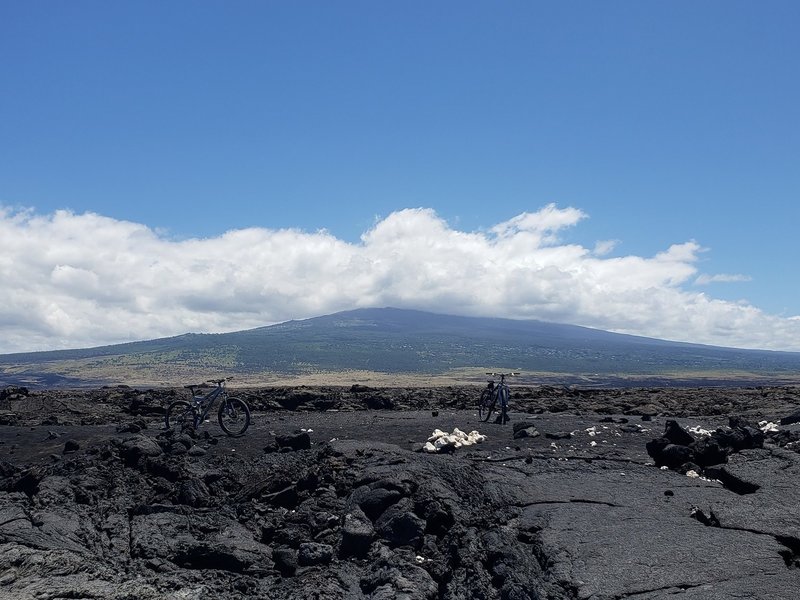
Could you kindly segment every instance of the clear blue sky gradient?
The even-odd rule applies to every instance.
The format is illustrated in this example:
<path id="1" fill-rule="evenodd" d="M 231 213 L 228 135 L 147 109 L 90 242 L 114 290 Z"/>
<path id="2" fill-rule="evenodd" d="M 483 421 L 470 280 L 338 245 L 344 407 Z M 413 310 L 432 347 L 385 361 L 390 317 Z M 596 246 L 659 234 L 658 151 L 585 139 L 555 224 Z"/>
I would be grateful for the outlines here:
<path id="1" fill-rule="evenodd" d="M 456 228 L 472 232 L 551 203 L 579 208 L 590 216 L 565 235 L 591 248 L 596 240 L 619 239 L 615 254 L 649 256 L 691 239 L 706 247 L 701 271 L 744 275 L 752 280 L 708 286 L 710 296 L 731 300 L 744 299 L 775 315 L 800 315 L 800 286 L 796 272 L 800 202 L 800 1 L 553 2 L 406 1 L 402 2 L 16 1 L 0 0 L 0 203 L 48 213 L 59 208 L 95 212 L 164 229 L 173 237 L 207 236 L 242 227 L 324 229 L 353 242 L 380 217 L 406 207 L 431 207 Z"/>

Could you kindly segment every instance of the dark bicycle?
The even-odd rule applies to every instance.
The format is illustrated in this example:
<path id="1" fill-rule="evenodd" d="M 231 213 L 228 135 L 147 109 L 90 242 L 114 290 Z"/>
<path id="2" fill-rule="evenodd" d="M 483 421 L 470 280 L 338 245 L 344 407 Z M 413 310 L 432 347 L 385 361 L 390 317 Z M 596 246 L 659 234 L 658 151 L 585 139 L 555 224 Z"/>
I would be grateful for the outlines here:
<path id="1" fill-rule="evenodd" d="M 510 390 L 508 386 L 505 382 L 506 377 L 520 375 L 516 372 L 502 373 L 495 373 L 491 372 L 486 374 L 494 377 L 499 375 L 500 381 L 496 383 L 494 379 L 489 380 L 486 389 L 482 392 L 479 403 L 479 418 L 484 422 L 488 421 L 499 402 L 500 408 L 500 416 L 498 420 L 501 424 L 505 424 L 509 419 L 507 413 L 510 394 Z"/>
<path id="2" fill-rule="evenodd" d="M 230 378 L 221 379 L 210 380 L 205 383 L 183 386 L 191 391 L 192 398 L 191 402 L 180 400 L 173 402 L 167 407 L 165 415 L 166 429 L 191 427 L 197 429 L 205 420 L 217 398 L 222 398 L 217 414 L 219 424 L 223 431 L 230 436 L 242 436 L 249 426 L 251 417 L 248 405 L 241 399 L 227 396 L 226 383 Z M 208 383 L 216 386 L 207 394 L 198 393 L 196 389 L 208 387 Z"/>

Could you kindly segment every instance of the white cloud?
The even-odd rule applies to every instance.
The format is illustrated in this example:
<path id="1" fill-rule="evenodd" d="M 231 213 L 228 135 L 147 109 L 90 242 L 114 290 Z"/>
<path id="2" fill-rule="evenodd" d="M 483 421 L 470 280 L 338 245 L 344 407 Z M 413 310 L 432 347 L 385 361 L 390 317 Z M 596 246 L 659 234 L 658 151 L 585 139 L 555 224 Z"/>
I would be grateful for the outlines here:
<path id="1" fill-rule="evenodd" d="M 193 331 L 214 332 L 244 329 L 291 319 L 300 319 L 357 307 L 394 306 L 457 314 L 543 319 L 662 338 L 732 346 L 800 350 L 800 319 L 771 316 L 748 304 L 725 302 L 683 287 L 702 280 L 695 265 L 703 249 L 694 241 L 676 244 L 651 257 L 605 257 L 614 243 L 601 241 L 592 249 L 559 242 L 559 233 L 587 216 L 575 208 L 560 209 L 551 204 L 536 212 L 523 214 L 478 232 L 457 231 L 428 208 L 400 210 L 379 221 L 355 243 L 342 242 L 327 231 L 274 230 L 254 228 L 231 231 L 214 238 L 175 241 L 143 225 L 87 213 L 57 212 L 48 216 L 0 208 L 0 279 L 3 283 L 3 301 L 0 305 L 0 352 L 79 347 L 166 336 Z"/>
<path id="2" fill-rule="evenodd" d="M 509 220 L 494 226 L 491 231 L 500 237 L 507 237 L 527 233 L 529 239 L 533 238 L 537 239 L 537 243 L 554 244 L 558 242 L 556 234 L 559 229 L 576 224 L 587 215 L 578 209 L 573 208 L 559 209 L 555 204 L 551 203 L 534 213 L 523 213 Z"/>
<path id="3" fill-rule="evenodd" d="M 705 285 L 713 283 L 747 282 L 753 280 L 750 276 L 739 274 L 718 274 L 714 275 L 702 274 L 695 279 L 695 285 Z"/>
<path id="4" fill-rule="evenodd" d="M 605 256 L 611 253 L 615 249 L 619 242 L 618 240 L 601 240 L 596 242 L 594 247 L 593 254 L 596 256 Z"/>

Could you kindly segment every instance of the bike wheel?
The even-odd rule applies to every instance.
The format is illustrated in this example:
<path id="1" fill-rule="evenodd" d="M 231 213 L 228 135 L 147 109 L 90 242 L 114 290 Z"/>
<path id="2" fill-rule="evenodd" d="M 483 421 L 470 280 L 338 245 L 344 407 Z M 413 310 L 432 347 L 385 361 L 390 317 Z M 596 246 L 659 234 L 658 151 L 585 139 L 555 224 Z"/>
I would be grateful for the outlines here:
<path id="1" fill-rule="evenodd" d="M 481 396 L 479 404 L 479 417 L 483 422 L 488 421 L 495 405 L 496 399 L 491 390 L 484 390 Z"/>
<path id="2" fill-rule="evenodd" d="M 501 420 L 501 424 L 506 424 L 509 420 L 507 415 L 508 411 L 509 391 L 505 388 L 501 388 L 498 394 L 499 399 L 501 408 L 501 414 L 500 416 Z"/>
<path id="3" fill-rule="evenodd" d="M 197 417 L 195 410 L 189 402 L 180 400 L 172 403 L 167 407 L 165 414 L 165 424 L 167 429 L 177 428 L 181 430 L 187 427 L 195 428 Z"/>
<path id="4" fill-rule="evenodd" d="M 250 422 L 250 412 L 249 408 L 245 402 L 238 398 L 229 398 L 221 403 L 218 413 L 218 418 L 219 424 L 223 431 L 230 436 L 238 436 L 243 435 L 249 426 Z"/>

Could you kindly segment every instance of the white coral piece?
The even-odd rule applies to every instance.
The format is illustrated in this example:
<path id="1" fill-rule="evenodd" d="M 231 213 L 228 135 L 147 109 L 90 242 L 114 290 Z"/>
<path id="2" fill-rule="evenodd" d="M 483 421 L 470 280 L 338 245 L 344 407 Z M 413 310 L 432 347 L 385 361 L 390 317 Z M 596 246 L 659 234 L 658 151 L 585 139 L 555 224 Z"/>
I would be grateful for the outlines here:
<path id="1" fill-rule="evenodd" d="M 764 433 L 774 433 L 779 431 L 778 424 L 764 420 L 758 423 L 760 430 Z"/>
<path id="2" fill-rule="evenodd" d="M 451 445 L 457 448 L 464 446 L 469 446 L 486 441 L 486 436 L 474 430 L 468 434 L 455 427 L 452 433 L 448 433 L 439 429 L 435 429 L 425 445 L 424 450 L 427 452 L 438 452 L 445 446 Z"/>

